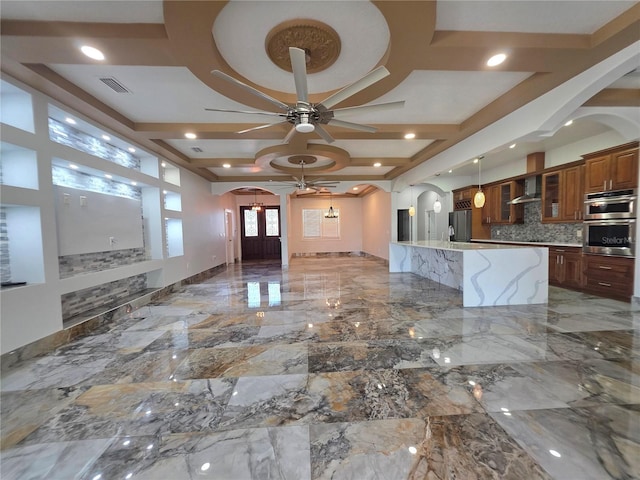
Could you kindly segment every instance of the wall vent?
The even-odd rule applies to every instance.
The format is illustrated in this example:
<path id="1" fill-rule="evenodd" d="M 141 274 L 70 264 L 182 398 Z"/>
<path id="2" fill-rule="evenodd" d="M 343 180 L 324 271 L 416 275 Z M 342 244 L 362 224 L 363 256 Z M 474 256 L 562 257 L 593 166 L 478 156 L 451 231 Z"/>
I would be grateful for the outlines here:
<path id="1" fill-rule="evenodd" d="M 124 85 L 114 78 L 112 77 L 102 77 L 98 79 L 114 91 L 118 93 L 131 93 L 131 91 L 127 89 Z"/>
<path id="2" fill-rule="evenodd" d="M 203 149 L 199 147 L 195 146 L 197 147 L 191 147 L 191 149 L 193 152 L 202 153 L 203 151 Z"/>

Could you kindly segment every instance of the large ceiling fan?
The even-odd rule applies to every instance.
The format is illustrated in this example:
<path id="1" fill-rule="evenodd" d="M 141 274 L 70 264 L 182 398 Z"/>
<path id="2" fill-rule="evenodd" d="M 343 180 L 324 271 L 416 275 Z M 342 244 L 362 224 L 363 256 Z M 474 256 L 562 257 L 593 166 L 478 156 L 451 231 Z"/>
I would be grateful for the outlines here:
<path id="1" fill-rule="evenodd" d="M 334 139 L 322 126 L 327 124 L 345 128 L 374 133 L 377 129 L 371 126 L 341 120 L 341 118 L 350 114 L 379 111 L 403 107 L 405 102 L 400 101 L 369 105 L 332 109 L 332 107 L 355 94 L 389 75 L 389 71 L 383 66 L 378 67 L 354 83 L 331 95 L 320 103 L 314 104 L 309 102 L 308 97 L 306 62 L 306 50 L 290 46 L 289 51 L 294 78 L 297 100 L 295 105 L 289 105 L 274 98 L 218 70 L 212 70 L 212 74 L 233 84 L 271 103 L 280 109 L 280 112 L 253 111 L 246 111 L 210 108 L 204 108 L 208 111 L 249 114 L 255 114 L 280 117 L 282 121 L 259 126 L 236 132 L 240 134 L 290 122 L 293 126 L 283 141 L 287 144 L 296 132 L 303 133 L 315 132 L 328 143 L 332 143 Z"/>
<path id="2" fill-rule="evenodd" d="M 337 185 L 338 181 L 331 181 L 320 179 L 309 180 L 305 179 L 304 172 L 305 161 L 300 159 L 301 173 L 300 178 L 293 176 L 295 182 L 278 182 L 280 183 L 293 186 L 298 194 L 302 194 L 315 193 L 320 190 L 327 188 L 333 188 Z"/>

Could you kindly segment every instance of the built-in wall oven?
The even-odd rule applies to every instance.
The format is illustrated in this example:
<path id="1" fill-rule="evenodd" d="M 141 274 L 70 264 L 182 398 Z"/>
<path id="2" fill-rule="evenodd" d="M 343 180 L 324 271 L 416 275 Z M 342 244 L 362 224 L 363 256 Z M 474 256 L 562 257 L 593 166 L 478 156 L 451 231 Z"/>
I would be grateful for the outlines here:
<path id="1" fill-rule="evenodd" d="M 593 254 L 635 257 L 635 240 L 637 191 L 633 189 L 586 194 L 584 204 L 583 243 L 583 252 Z"/>

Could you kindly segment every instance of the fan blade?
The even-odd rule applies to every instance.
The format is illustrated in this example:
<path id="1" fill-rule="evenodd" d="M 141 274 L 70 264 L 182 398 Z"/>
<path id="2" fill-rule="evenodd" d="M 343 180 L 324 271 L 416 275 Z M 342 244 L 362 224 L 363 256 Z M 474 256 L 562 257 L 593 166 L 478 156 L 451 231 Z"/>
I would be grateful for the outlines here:
<path id="1" fill-rule="evenodd" d="M 328 109 L 339 103 L 360 91 L 375 83 L 389 75 L 390 73 L 384 66 L 380 66 L 366 75 L 362 78 L 354 83 L 344 88 L 325 99 L 321 104 Z"/>
<path id="2" fill-rule="evenodd" d="M 247 129 L 236 132 L 237 134 L 241 134 L 249 132 L 266 128 L 278 125 L 280 125 L 288 123 L 287 121 L 282 121 L 284 122 L 280 122 L 269 124 L 267 124 Z"/>
<path id="3" fill-rule="evenodd" d="M 340 120 L 334 118 L 329 121 L 328 124 L 336 126 L 356 130 L 372 133 L 375 133 L 377 130 L 377 128 L 371 126 Z"/>
<path id="4" fill-rule="evenodd" d="M 232 113 L 251 114 L 260 115 L 275 116 L 286 117 L 285 113 L 270 112 L 256 111 L 245 111 L 225 109 L 205 108 L 206 111 Z"/>
<path id="5" fill-rule="evenodd" d="M 289 51 L 293 74 L 294 76 L 297 99 L 300 102 L 308 103 L 308 91 L 306 67 L 306 54 L 304 50 L 290 46 Z"/>
<path id="6" fill-rule="evenodd" d="M 213 75 L 232 83 L 241 88 L 275 105 L 279 108 L 285 110 L 289 109 L 288 105 L 278 100 L 273 98 L 266 94 L 252 87 L 241 82 L 221 71 L 217 70 L 210 71 Z"/>
<path id="7" fill-rule="evenodd" d="M 323 139 L 328 143 L 333 143 L 334 141 L 333 137 L 322 127 L 318 124 L 316 124 L 315 127 L 315 132 Z"/>
<path id="8" fill-rule="evenodd" d="M 294 125 L 294 127 L 292 127 L 283 140 L 283 143 L 289 143 L 289 142 L 297 132 Z"/>
<path id="9" fill-rule="evenodd" d="M 333 110 L 334 118 L 339 118 L 345 115 L 363 113 L 367 113 L 383 111 L 393 109 L 400 108 L 404 107 L 405 101 L 396 101 L 387 103 L 349 107 L 337 109 Z"/>

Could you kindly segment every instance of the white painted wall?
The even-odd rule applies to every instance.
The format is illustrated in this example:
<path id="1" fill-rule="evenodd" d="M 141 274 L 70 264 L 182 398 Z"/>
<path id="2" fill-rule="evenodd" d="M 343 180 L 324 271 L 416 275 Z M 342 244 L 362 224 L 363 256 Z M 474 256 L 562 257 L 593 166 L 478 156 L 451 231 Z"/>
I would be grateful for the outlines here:
<path id="1" fill-rule="evenodd" d="M 302 238 L 302 209 L 319 208 L 329 210 L 329 198 L 291 198 L 290 204 L 291 208 L 289 231 L 289 249 L 292 256 L 298 253 L 337 252 L 363 251 L 362 233 L 363 229 L 363 201 L 359 198 L 338 198 L 334 197 L 332 201 L 334 209 L 339 209 L 340 217 L 340 239 L 332 239 L 313 240 Z M 384 221 L 387 222 L 389 217 L 387 216 Z"/>
<path id="2" fill-rule="evenodd" d="M 389 244 L 391 240 L 391 226 L 388 220 L 391 216 L 391 194 L 381 190 L 376 191 L 363 197 L 362 202 L 363 221 L 362 224 L 362 251 L 383 259 L 389 260 Z"/>

